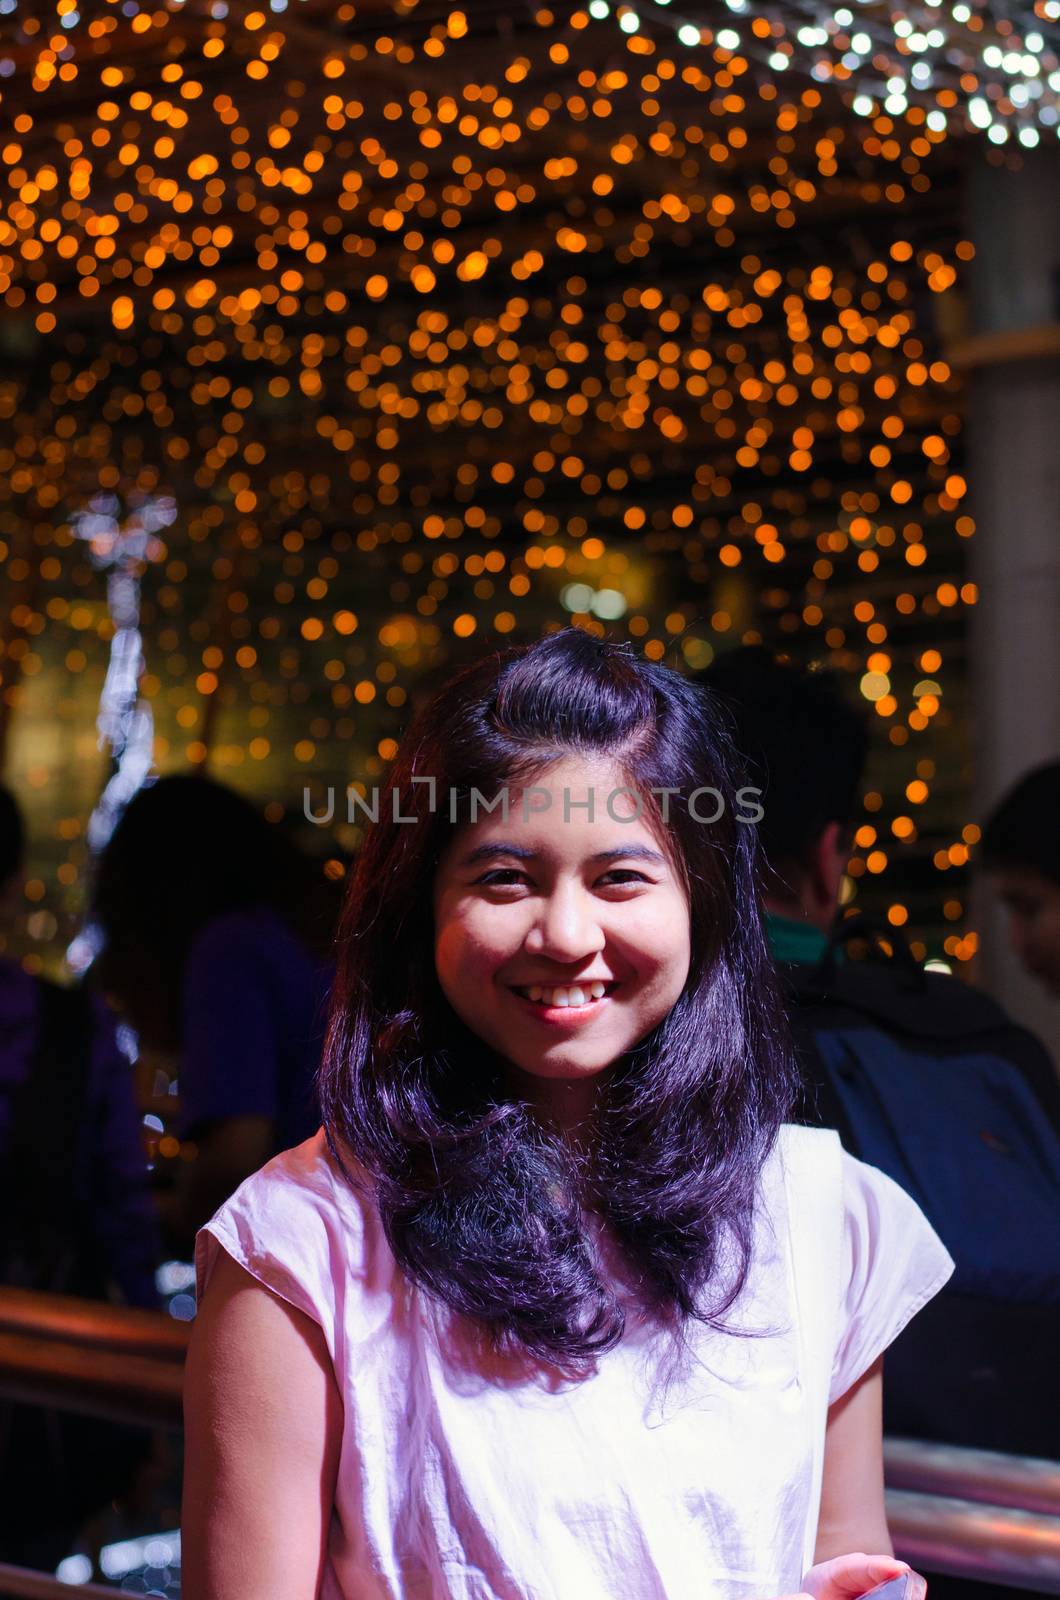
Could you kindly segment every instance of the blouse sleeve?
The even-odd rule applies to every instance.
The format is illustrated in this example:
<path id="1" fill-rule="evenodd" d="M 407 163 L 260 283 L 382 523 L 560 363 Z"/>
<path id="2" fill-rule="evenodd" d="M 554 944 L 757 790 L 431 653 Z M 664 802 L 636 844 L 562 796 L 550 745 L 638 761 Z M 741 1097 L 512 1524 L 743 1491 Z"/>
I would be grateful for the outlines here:
<path id="1" fill-rule="evenodd" d="M 336 1311 L 353 1241 L 351 1208 L 339 1211 L 322 1132 L 304 1144 L 282 1153 L 246 1180 L 195 1236 L 196 1299 L 202 1299 L 221 1248 L 260 1283 L 321 1325 L 333 1361 L 341 1332 Z"/>
<path id="2" fill-rule="evenodd" d="M 833 1364 L 829 1405 L 846 1393 L 893 1341 L 915 1314 L 942 1288 L 954 1270 L 954 1261 L 916 1203 L 888 1175 L 842 1152 L 843 1192 L 845 1216 L 838 1343 Z"/>

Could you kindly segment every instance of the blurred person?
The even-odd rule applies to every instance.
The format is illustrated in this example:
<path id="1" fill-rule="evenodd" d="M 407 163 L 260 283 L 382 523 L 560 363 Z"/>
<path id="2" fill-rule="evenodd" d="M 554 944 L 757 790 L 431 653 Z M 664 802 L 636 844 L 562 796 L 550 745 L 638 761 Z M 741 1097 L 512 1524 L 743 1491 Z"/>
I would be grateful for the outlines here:
<path id="1" fill-rule="evenodd" d="M 806 964 L 821 958 L 835 920 L 842 885 L 853 843 L 853 825 L 868 748 L 867 719 L 848 700 L 832 672 L 801 672 L 781 665 L 764 646 L 741 646 L 718 657 L 699 677 L 732 710 L 737 730 L 737 742 L 755 784 L 762 789 L 762 817 L 756 828 L 762 849 L 762 893 L 768 936 L 776 961 Z"/>
<path id="2" fill-rule="evenodd" d="M 982 835 L 980 860 L 1009 916 L 1008 929 L 1011 946 L 1026 971 L 1045 986 L 1052 996 L 1060 998 L 1060 761 L 1041 766 L 1025 775 L 1000 802 L 987 821 Z"/>
<path id="3" fill-rule="evenodd" d="M 114 1022 L 101 1001 L 79 986 L 68 988 L 31 975 L 12 959 L 0 957 L 0 1285 L 156 1308 L 155 1271 L 159 1253 L 158 1229 L 130 1063 L 119 1048 Z M 150 1441 L 144 1433 L 45 1408 L 0 1403 L 0 1459 L 4 1487 L 0 1499 L 0 1558 L 35 1566 L 52 1566 L 68 1552 L 79 1524 L 129 1485 Z M 0 919 L 9 923 L 22 896 L 25 828 L 12 792 L 0 785 Z"/>
<path id="4" fill-rule="evenodd" d="M 303 854 L 243 796 L 203 775 L 171 775 L 142 788 L 128 805 L 100 858 L 94 889 L 94 913 L 105 941 L 95 969 L 98 982 L 135 1029 L 144 1046 L 177 1053 L 180 1139 L 197 1145 L 195 1160 L 179 1163 L 176 1187 L 159 1197 L 172 1247 L 189 1256 L 194 1232 L 250 1173 L 278 1151 L 303 1141 L 320 1123 L 312 1087 L 323 1038 L 332 930 L 323 877 Z"/>
<path id="5" fill-rule="evenodd" d="M 953 977 L 920 969 L 898 929 L 861 917 L 836 920 L 868 744 L 865 720 L 831 673 L 798 670 L 757 645 L 729 651 L 699 675 L 730 710 L 737 742 L 763 795 L 758 835 L 766 856 L 761 886 L 770 941 L 784 979 L 805 1076 L 800 1117 L 837 1128 L 847 1148 L 891 1175 L 917 1200 L 958 1262 L 954 1279 L 897 1340 L 888 1354 L 883 1423 L 891 1434 L 1048 1457 L 1060 1453 L 1055 1421 L 1060 1414 L 1060 1255 L 1055 1222 L 1060 1210 L 1060 1091 L 1046 1051 L 989 998 Z M 931 1576 L 935 1600 L 1016 1596 L 1012 1589 Z M 843 962 L 847 935 L 885 938 L 892 961 Z"/>

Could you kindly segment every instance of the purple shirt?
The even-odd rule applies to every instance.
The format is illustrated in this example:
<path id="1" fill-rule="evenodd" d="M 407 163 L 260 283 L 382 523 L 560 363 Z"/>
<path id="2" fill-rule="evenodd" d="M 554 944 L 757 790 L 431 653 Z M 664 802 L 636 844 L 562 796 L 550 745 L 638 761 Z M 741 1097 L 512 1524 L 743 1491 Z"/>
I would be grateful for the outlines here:
<path id="1" fill-rule="evenodd" d="M 74 1182 L 83 1228 L 91 1236 L 110 1275 L 129 1305 L 158 1308 L 154 1271 L 159 1256 L 158 1229 L 130 1064 L 118 1045 L 114 1021 L 101 999 L 90 997 L 92 1025 L 82 1121 L 74 1161 Z M 0 957 L 0 1161 L 10 1148 L 14 1095 L 29 1073 L 37 1045 L 42 986 L 15 962 Z"/>
<path id="2" fill-rule="evenodd" d="M 305 1141 L 319 1126 L 313 1080 L 322 1049 L 332 965 L 318 960 L 272 907 L 262 906 L 227 913 L 208 922 L 195 937 L 185 964 L 182 989 L 183 1045 L 179 1084 L 182 1104 L 180 1134 L 192 1139 L 211 1122 L 243 1115 L 265 1115 L 275 1124 L 275 1152 Z"/>

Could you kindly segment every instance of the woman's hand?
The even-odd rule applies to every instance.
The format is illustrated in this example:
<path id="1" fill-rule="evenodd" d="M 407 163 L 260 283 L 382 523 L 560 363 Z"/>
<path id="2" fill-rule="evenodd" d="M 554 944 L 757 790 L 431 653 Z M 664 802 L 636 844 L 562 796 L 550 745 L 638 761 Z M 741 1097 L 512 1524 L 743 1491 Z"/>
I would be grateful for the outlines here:
<path id="1" fill-rule="evenodd" d="M 888 1556 L 871 1556 L 861 1552 L 855 1552 L 813 1565 L 802 1578 L 802 1587 L 797 1595 L 781 1596 L 777 1600 L 855 1600 L 885 1581 L 905 1575 L 913 1577 L 908 1600 L 922 1600 L 927 1592 L 926 1582 L 905 1563 Z"/>

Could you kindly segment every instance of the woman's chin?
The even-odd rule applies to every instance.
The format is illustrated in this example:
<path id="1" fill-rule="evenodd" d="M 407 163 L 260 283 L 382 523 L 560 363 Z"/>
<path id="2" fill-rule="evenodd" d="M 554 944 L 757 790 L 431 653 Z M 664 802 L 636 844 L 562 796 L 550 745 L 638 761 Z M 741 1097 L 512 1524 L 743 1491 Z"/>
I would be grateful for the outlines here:
<path id="1" fill-rule="evenodd" d="M 561 1081 L 582 1082 L 599 1076 L 607 1070 L 616 1058 L 618 1052 L 610 1052 L 596 1056 L 577 1055 L 563 1050 L 544 1055 L 519 1059 L 512 1058 L 512 1063 L 519 1073 L 527 1077 L 555 1082 Z"/>

